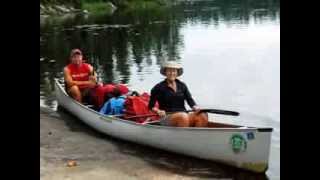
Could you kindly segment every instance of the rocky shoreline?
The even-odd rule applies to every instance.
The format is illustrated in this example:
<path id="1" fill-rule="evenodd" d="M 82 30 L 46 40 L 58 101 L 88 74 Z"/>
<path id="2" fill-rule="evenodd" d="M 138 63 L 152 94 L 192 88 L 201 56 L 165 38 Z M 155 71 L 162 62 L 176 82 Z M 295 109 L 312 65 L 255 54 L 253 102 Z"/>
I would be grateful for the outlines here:
<path id="1" fill-rule="evenodd" d="M 80 1 L 76 3 L 66 3 L 68 2 L 63 3 L 51 2 L 49 3 L 44 1 L 40 3 L 40 17 L 44 17 L 55 16 L 70 14 L 76 14 L 81 13 L 86 14 L 91 13 L 92 10 L 90 6 L 92 6 L 100 10 L 103 9 L 107 12 L 106 13 L 112 14 L 113 12 L 119 8 L 126 8 L 140 4 L 141 7 L 148 7 L 148 1 L 144 2 L 147 3 L 147 4 L 142 3 L 144 1 L 137 1 L 136 4 L 133 1 L 129 6 L 129 2 L 125 1 L 119 1 L 97 2 L 87 3 L 81 4 L 81 2 Z M 162 0 L 157 0 L 153 2 L 150 4 L 161 6 L 166 6 L 170 4 L 172 4 L 176 1 L 170 2 L 172 1 Z M 94 13 L 96 9 L 93 10 Z M 86 9 L 86 8 L 90 8 L 91 9 Z"/>
<path id="2" fill-rule="evenodd" d="M 70 5 L 59 5 L 55 4 L 51 5 L 46 5 L 40 4 L 40 18 L 41 16 L 43 17 L 53 15 L 63 15 L 67 14 L 82 13 L 88 13 L 88 11 L 86 10 L 78 9 Z"/>

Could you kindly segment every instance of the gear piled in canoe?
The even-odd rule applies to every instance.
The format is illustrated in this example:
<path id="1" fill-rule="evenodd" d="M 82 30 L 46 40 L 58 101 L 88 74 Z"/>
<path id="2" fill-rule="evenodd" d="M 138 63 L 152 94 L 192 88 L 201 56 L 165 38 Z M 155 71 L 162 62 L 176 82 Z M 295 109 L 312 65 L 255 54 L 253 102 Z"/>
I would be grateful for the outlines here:
<path id="1" fill-rule="evenodd" d="M 90 96 L 91 100 L 91 104 L 95 105 L 94 106 L 94 109 L 99 110 L 103 105 L 106 102 L 111 98 L 113 97 L 113 93 L 116 88 L 118 88 L 121 94 L 123 95 L 128 93 L 129 91 L 127 86 L 123 84 L 104 84 L 106 85 L 98 86 L 91 91 L 91 95 Z"/>
<path id="2" fill-rule="evenodd" d="M 135 95 L 128 96 L 124 104 L 125 110 L 124 119 L 127 119 L 135 121 L 139 123 L 142 123 L 146 121 L 146 120 L 150 121 L 154 121 L 159 120 L 160 117 L 158 116 L 148 108 L 148 104 L 150 99 L 150 95 L 148 93 L 144 92 L 143 94 L 139 95 L 138 93 L 134 93 Z M 147 114 L 153 114 L 156 116 L 151 116 L 147 118 L 146 117 L 142 117 L 130 118 L 130 117 L 142 115 L 146 115 Z M 156 106 L 158 106 L 157 103 Z"/>
<path id="3" fill-rule="evenodd" d="M 141 123 L 145 122 L 146 120 L 151 121 L 155 121 L 159 120 L 160 117 L 158 116 L 148 108 L 148 104 L 150 99 L 150 95 L 146 92 L 145 92 L 140 95 L 135 91 L 133 91 L 131 95 L 126 96 L 123 105 L 124 111 L 123 118 L 129 120 Z M 101 109 L 104 105 L 104 104 L 109 102 L 110 101 L 111 101 L 114 96 L 113 92 L 114 92 L 116 88 L 119 90 L 121 95 L 125 95 L 129 92 L 128 87 L 123 84 L 104 84 L 106 85 L 98 86 L 91 91 L 91 95 L 90 96 L 91 100 L 90 104 L 93 104 L 95 110 L 99 110 L 101 114 Z M 154 115 L 147 118 L 145 117 L 136 117 L 134 116 L 145 115 Z M 117 107 L 108 107 L 112 113 L 112 109 Z M 109 106 L 111 106 L 115 103 L 109 103 Z M 158 104 L 155 105 L 158 107 Z M 114 115 L 116 114 L 112 114 L 110 115 Z"/>

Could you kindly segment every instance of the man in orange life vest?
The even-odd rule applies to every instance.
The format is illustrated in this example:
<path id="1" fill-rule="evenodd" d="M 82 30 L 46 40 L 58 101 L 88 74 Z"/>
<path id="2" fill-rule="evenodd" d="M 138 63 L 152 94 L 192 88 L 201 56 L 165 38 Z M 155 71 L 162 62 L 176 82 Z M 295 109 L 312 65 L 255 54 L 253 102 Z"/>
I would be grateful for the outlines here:
<path id="1" fill-rule="evenodd" d="M 82 103 L 84 99 L 87 95 L 88 97 L 89 91 L 90 89 L 95 87 L 97 83 L 97 78 L 96 74 L 93 70 L 93 68 L 90 64 L 84 63 L 82 52 L 78 49 L 73 49 L 70 54 L 70 62 L 68 65 L 64 67 L 64 78 L 66 85 L 66 90 L 68 94 L 76 100 Z"/>

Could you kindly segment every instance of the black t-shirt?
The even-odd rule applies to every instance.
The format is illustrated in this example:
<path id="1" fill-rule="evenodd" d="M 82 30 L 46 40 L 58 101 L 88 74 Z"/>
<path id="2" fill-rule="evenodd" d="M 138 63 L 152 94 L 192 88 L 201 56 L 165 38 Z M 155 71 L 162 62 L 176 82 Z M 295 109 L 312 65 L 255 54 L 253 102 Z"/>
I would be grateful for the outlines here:
<path id="1" fill-rule="evenodd" d="M 151 109 L 155 106 L 156 100 L 159 104 L 159 109 L 164 110 L 170 112 L 178 111 L 182 111 L 186 110 L 185 106 L 184 105 L 184 101 L 186 100 L 189 106 L 192 107 L 196 104 L 191 95 L 185 83 L 181 82 L 181 81 L 176 79 L 176 88 L 177 88 L 176 92 L 171 88 L 170 88 L 165 80 L 159 83 L 153 87 L 151 91 L 151 95 L 149 103 L 149 109 Z"/>

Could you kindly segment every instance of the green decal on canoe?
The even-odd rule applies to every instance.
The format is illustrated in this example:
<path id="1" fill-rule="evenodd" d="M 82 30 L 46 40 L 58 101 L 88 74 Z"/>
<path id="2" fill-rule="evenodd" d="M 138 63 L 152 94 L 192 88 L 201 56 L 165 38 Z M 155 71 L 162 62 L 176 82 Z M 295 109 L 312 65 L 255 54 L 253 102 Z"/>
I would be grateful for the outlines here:
<path id="1" fill-rule="evenodd" d="M 230 143 L 234 152 L 237 153 L 245 151 L 247 147 L 247 143 L 245 138 L 242 135 L 238 134 L 234 134 L 230 139 Z"/>

